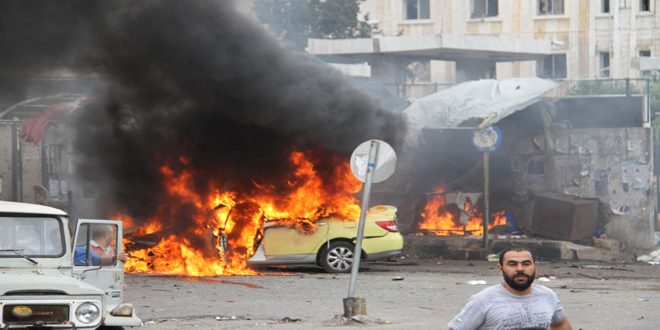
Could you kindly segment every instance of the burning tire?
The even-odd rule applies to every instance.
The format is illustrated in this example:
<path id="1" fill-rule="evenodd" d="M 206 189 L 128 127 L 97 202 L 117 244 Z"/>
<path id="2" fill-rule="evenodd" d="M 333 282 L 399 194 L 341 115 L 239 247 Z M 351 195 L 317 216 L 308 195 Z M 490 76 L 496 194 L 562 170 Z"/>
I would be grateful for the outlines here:
<path id="1" fill-rule="evenodd" d="M 345 241 L 337 241 L 330 243 L 329 247 L 325 247 L 320 254 L 320 264 L 324 270 L 330 273 L 347 273 L 351 271 L 354 258 L 354 245 Z"/>

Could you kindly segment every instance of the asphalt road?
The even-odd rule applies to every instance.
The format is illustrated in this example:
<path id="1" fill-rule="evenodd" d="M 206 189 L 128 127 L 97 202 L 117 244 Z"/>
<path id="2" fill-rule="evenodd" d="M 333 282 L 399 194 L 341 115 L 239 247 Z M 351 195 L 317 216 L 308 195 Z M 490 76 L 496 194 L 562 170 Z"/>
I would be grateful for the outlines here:
<path id="1" fill-rule="evenodd" d="M 350 274 L 327 274 L 316 268 L 304 267 L 281 269 L 271 269 L 260 276 L 236 276 L 193 279 L 173 276 L 139 275 L 127 275 L 127 300 L 133 303 L 145 324 L 143 328 L 160 329 L 300 329 L 371 327 L 393 329 L 447 329 L 446 324 L 461 308 L 469 296 L 490 285 L 502 282 L 493 262 L 479 261 L 458 261 L 437 259 L 411 260 L 402 259 L 396 262 L 368 264 L 359 273 L 355 294 L 366 298 L 368 316 L 362 320 L 346 322 L 341 316 L 343 309 L 342 300 L 347 296 Z M 556 290 L 574 329 L 660 329 L 660 266 L 641 264 L 578 262 L 539 263 L 536 276 L 546 276 L 550 281 L 536 281 Z M 470 281 L 486 281 L 486 285 L 474 283 Z"/>

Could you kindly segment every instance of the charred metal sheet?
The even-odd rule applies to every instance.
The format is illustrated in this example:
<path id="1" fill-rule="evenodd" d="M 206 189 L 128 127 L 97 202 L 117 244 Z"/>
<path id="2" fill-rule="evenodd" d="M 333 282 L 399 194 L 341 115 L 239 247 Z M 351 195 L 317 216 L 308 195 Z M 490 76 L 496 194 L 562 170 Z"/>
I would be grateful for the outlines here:
<path id="1" fill-rule="evenodd" d="M 581 199 L 552 194 L 537 195 L 535 202 L 533 223 L 532 227 L 534 235 L 544 237 L 570 241 L 580 240 L 586 237 L 591 237 L 596 229 L 598 214 L 598 204 L 595 200 Z"/>

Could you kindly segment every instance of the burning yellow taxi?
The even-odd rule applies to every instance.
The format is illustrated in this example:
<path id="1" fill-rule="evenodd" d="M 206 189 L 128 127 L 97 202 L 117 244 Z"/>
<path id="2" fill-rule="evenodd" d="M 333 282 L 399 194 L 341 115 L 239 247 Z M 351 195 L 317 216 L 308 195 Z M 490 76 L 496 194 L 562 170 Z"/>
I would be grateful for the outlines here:
<path id="1" fill-rule="evenodd" d="M 354 250 L 358 229 L 358 219 L 349 220 L 334 218 L 328 218 L 315 221 L 309 231 L 304 231 L 275 221 L 265 222 L 263 229 L 263 234 L 255 253 L 248 261 L 249 266 L 307 264 L 315 264 L 320 266 L 326 271 L 332 273 L 339 273 L 350 272 L 354 257 Z M 370 208 L 367 213 L 362 244 L 362 260 L 372 260 L 385 259 L 401 255 L 403 244 L 403 238 L 398 230 L 396 212 L 396 206 L 378 205 Z"/>

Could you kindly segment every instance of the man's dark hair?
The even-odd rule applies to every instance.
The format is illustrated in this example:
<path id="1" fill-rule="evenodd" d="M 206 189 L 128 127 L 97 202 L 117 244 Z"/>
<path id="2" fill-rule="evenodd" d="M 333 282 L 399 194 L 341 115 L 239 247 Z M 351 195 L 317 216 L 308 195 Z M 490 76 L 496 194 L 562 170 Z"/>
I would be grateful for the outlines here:
<path id="1" fill-rule="evenodd" d="M 105 237 L 111 230 L 111 228 L 107 225 L 96 224 L 92 226 L 91 231 L 91 238 L 93 239 Z"/>
<path id="2" fill-rule="evenodd" d="M 529 251 L 532 257 L 532 261 L 535 262 L 535 255 L 533 251 L 529 248 L 525 246 L 515 245 L 506 248 L 499 253 L 499 264 L 503 266 L 503 262 L 504 256 L 507 252 L 514 251 Z"/>

